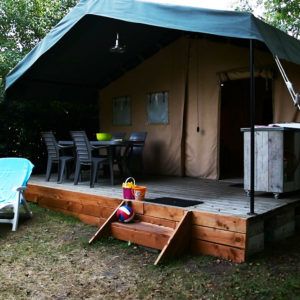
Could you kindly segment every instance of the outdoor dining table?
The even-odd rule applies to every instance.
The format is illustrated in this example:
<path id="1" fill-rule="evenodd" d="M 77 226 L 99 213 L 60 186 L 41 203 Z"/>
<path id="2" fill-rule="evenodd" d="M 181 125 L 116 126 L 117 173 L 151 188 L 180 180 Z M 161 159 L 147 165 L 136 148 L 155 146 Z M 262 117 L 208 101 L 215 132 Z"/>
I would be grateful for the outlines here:
<path id="1" fill-rule="evenodd" d="M 110 140 L 108 141 L 90 141 L 90 145 L 91 145 L 93 149 L 97 149 L 106 148 L 108 149 L 108 154 L 110 157 L 110 159 L 113 159 L 114 148 L 117 147 L 137 147 L 145 145 L 143 141 L 125 140 Z M 74 142 L 71 140 L 62 140 L 58 142 L 58 145 L 64 148 L 71 148 L 74 146 Z"/>
<path id="2" fill-rule="evenodd" d="M 92 148 L 92 150 L 103 149 L 107 149 L 107 154 L 109 161 L 110 164 L 113 165 L 116 151 L 115 152 L 116 147 L 126 147 L 130 145 L 134 146 L 133 145 L 133 141 L 119 140 L 112 140 L 108 141 L 90 141 L 90 144 Z M 71 140 L 60 140 L 62 141 L 58 141 L 58 143 L 59 147 L 66 148 L 70 148 L 74 147 L 74 142 Z M 136 143 L 139 144 L 139 142 Z"/>
<path id="3" fill-rule="evenodd" d="M 124 146 L 129 145 L 127 144 L 131 141 L 111 140 L 109 141 L 90 141 L 91 146 L 94 148 L 111 147 L 120 146 Z M 74 144 L 75 143 L 71 140 L 63 140 L 58 142 L 59 146 L 66 147 L 64 146 L 68 146 L 72 147 Z"/>
<path id="4" fill-rule="evenodd" d="M 90 144 L 93 149 L 92 150 L 100 149 L 102 148 L 106 148 L 107 150 L 108 157 L 111 163 L 113 163 L 114 157 L 114 153 L 115 153 L 114 149 L 117 147 L 125 147 L 131 143 L 130 141 L 118 140 L 111 140 L 109 141 L 90 141 Z M 58 142 L 58 145 L 64 148 L 71 148 L 74 146 L 74 142 L 71 140 L 63 140 Z"/>
<path id="5" fill-rule="evenodd" d="M 123 147 L 127 149 L 129 148 L 129 152 L 130 152 L 130 148 L 133 149 L 133 147 L 143 147 L 144 143 L 144 141 L 134 140 L 117 140 L 101 141 L 97 141 L 93 140 L 95 141 L 90 141 L 90 144 L 92 148 L 92 150 L 101 149 L 107 149 L 107 154 L 109 161 L 110 165 L 114 163 L 115 155 L 116 151 L 114 150 L 118 147 Z M 74 142 L 71 140 L 62 140 L 58 142 L 58 146 L 65 148 L 70 148 L 74 147 Z M 127 150 L 123 151 L 123 156 L 126 156 L 125 152 L 127 152 Z M 125 167 L 126 169 L 126 165 L 125 163 Z M 127 172 L 129 172 L 128 169 Z"/>
<path id="6" fill-rule="evenodd" d="M 143 143 L 139 141 L 119 140 L 110 140 L 108 141 L 90 141 L 90 145 L 94 148 L 108 148 L 132 146 L 136 146 L 144 144 Z M 72 147 L 74 144 L 75 143 L 71 140 L 62 140 L 58 142 L 58 145 L 64 147 Z"/>

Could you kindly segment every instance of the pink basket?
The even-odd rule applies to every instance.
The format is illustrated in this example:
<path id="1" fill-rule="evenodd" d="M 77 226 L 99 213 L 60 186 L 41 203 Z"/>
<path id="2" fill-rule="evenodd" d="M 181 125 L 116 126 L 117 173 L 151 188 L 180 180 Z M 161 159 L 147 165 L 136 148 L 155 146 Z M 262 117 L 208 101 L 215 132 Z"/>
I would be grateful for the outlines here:
<path id="1" fill-rule="evenodd" d="M 123 199 L 127 199 L 131 200 L 135 199 L 133 189 L 131 188 L 127 188 L 123 187 L 122 190 L 123 188 Z M 126 183 L 130 180 L 132 180 L 135 186 L 135 182 L 134 178 L 130 177 L 126 179 L 125 183 Z"/>
<path id="2" fill-rule="evenodd" d="M 133 189 L 129 188 L 123 188 L 123 199 L 128 199 L 132 200 L 135 199 L 133 191 Z"/>

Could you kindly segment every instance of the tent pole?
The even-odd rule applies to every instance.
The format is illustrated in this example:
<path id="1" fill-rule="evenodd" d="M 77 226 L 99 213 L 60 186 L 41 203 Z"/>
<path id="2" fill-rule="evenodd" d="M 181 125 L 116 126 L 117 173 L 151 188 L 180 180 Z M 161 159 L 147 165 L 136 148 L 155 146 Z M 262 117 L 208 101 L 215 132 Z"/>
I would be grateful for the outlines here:
<path id="1" fill-rule="evenodd" d="M 250 210 L 249 215 L 255 214 L 254 210 L 255 200 L 254 189 L 256 188 L 254 187 L 255 181 L 255 148 L 255 89 L 254 66 L 254 56 L 253 41 L 254 40 L 250 39 L 249 59 L 250 69 L 250 120 L 251 124 L 250 139 Z"/>

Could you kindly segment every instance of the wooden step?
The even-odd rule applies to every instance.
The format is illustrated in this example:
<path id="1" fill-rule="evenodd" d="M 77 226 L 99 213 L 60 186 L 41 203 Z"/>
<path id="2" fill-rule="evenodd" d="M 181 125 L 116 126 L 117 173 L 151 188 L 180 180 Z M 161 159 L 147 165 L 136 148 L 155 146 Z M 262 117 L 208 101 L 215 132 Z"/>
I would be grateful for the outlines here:
<path id="1" fill-rule="evenodd" d="M 173 226 L 169 227 L 138 220 L 132 223 L 122 223 L 117 220 L 116 212 L 120 206 L 124 205 L 125 201 L 121 202 L 114 211 L 89 241 L 90 244 L 96 240 L 105 236 L 111 235 L 119 240 L 128 241 L 140 245 L 155 249 L 162 250 L 155 262 L 155 265 L 159 264 L 173 257 L 179 256 L 187 250 L 190 244 L 191 218 L 192 215 L 190 211 L 184 211 L 175 228 Z M 155 218 L 150 218 L 149 221 L 154 221 Z M 165 223 L 170 226 L 169 222 Z"/>
<path id="2" fill-rule="evenodd" d="M 144 222 L 127 223 L 113 222 L 111 224 L 111 235 L 116 238 L 120 240 L 127 241 L 140 245 L 160 250 L 164 248 L 174 231 L 175 230 L 168 227 L 162 226 Z"/>

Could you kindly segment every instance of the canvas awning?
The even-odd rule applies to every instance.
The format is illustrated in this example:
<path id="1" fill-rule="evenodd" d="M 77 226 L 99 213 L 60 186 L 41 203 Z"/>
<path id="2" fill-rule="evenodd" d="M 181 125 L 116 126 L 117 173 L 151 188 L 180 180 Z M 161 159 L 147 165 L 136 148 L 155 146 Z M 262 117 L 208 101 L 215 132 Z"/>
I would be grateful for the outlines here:
<path id="1" fill-rule="evenodd" d="M 51 84 L 80 86 L 92 88 L 101 88 L 160 49 L 186 32 L 198 33 L 233 38 L 257 40 L 265 44 L 272 54 L 283 59 L 300 65 L 300 42 L 281 31 L 261 21 L 249 13 L 222 11 L 189 7 L 165 5 L 134 0 L 103 0 L 99 1 L 91 0 L 83 0 L 71 10 L 21 62 L 10 72 L 6 79 L 6 90 L 13 90 L 17 83 L 36 82 Z M 108 49 L 114 43 L 116 32 L 120 34 L 127 46 L 127 52 L 121 55 L 111 54 Z"/>

